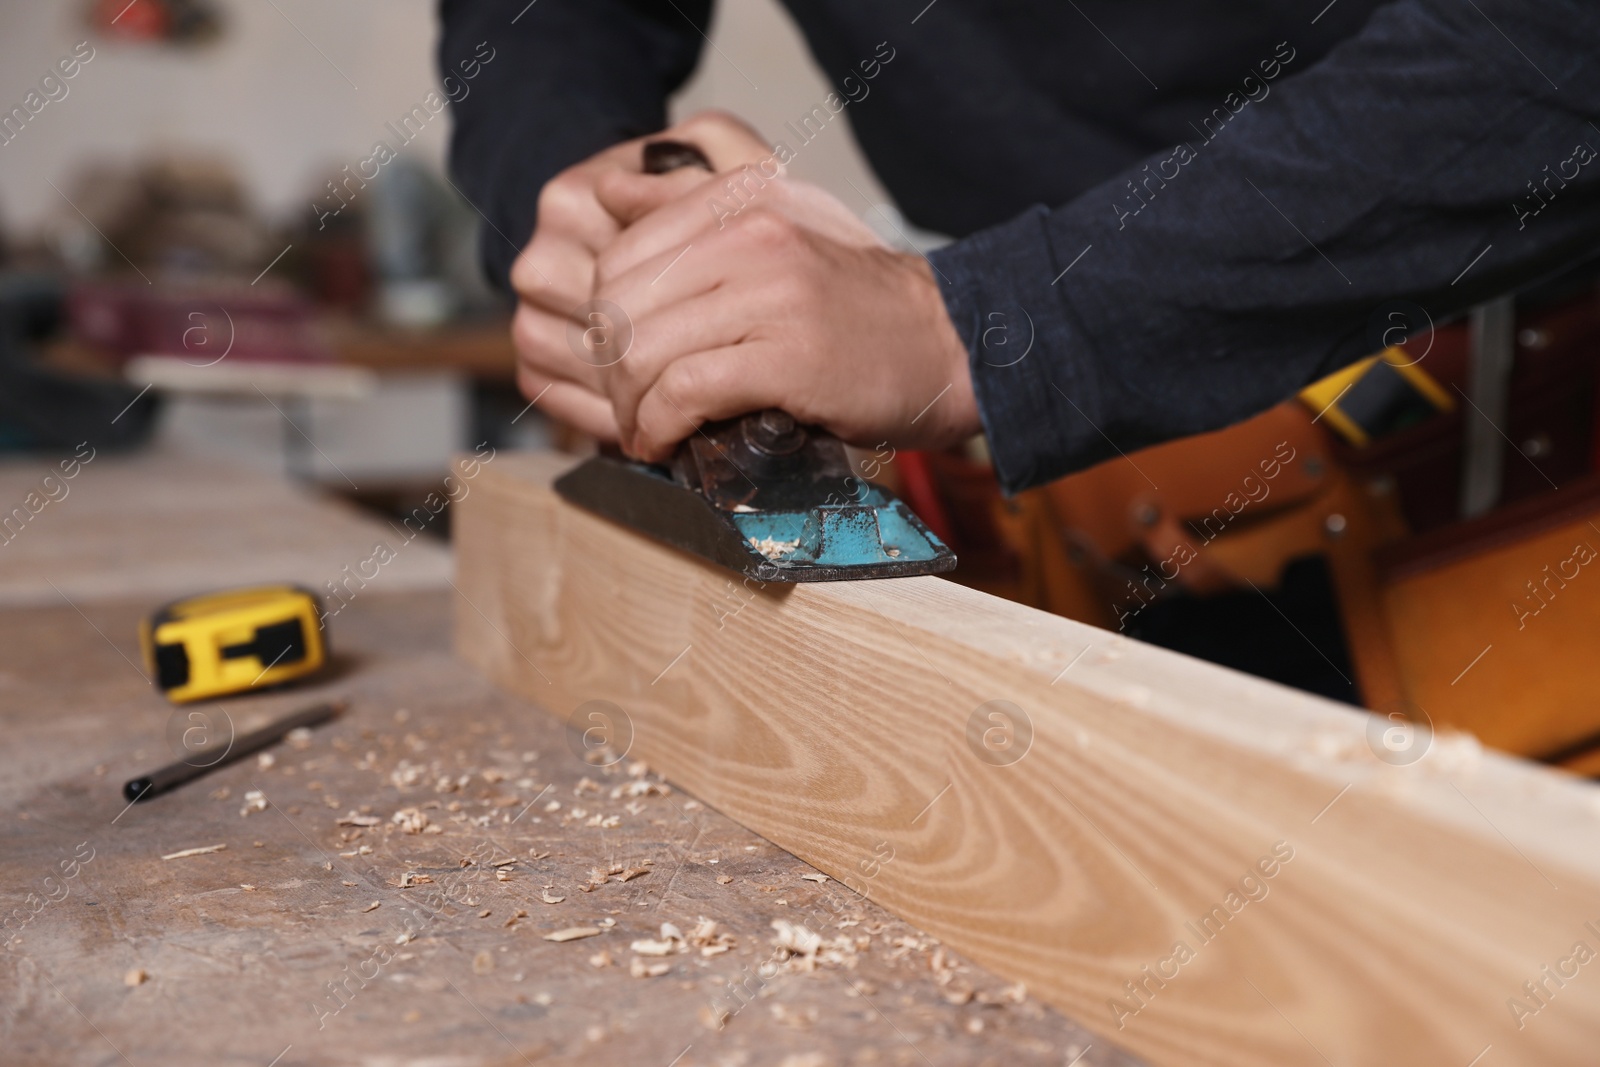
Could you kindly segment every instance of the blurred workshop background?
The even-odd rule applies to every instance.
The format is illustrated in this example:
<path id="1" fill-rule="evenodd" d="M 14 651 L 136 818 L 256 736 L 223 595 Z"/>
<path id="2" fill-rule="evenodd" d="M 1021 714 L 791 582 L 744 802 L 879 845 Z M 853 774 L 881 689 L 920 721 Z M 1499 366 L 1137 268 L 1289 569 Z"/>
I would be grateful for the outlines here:
<path id="1" fill-rule="evenodd" d="M 186 447 L 278 470 L 398 511 L 444 476 L 449 454 L 487 440 L 493 447 L 542 447 L 551 430 L 514 390 L 506 303 L 486 287 L 476 261 L 479 218 L 443 173 L 451 101 L 473 90 L 468 75 L 443 86 L 435 64 L 436 17 L 433 0 L 394 0 L 376 18 L 369 4 L 231 0 L 85 1 L 7 6 L 0 13 L 0 68 L 8 72 L 0 137 L 0 250 L 3 255 L 4 381 L 0 397 L 0 447 L 71 447 L 116 414 L 115 445 Z M 726 5 L 716 36 L 718 50 L 763 73 L 759 95 L 730 63 L 709 64 L 681 96 L 679 111 L 718 101 L 761 121 L 803 111 L 828 90 L 778 6 L 758 0 Z M 884 199 L 843 125 L 806 156 L 803 175 L 847 192 L 850 183 Z M 90 376 L 93 387 L 63 391 L 61 375 Z"/>
<path id="2" fill-rule="evenodd" d="M 444 85 L 432 55 L 437 32 L 433 0 L 369 4 L 300 0 L 69 0 L 0 7 L 0 450 L 66 454 L 89 439 L 100 452 L 186 456 L 284 477 L 399 519 L 438 489 L 454 452 L 586 446 L 530 409 L 515 387 L 506 302 L 486 288 L 475 264 L 479 217 L 443 174 L 450 100 L 473 90 L 470 72 Z M 1600 720 L 1589 651 L 1600 628 L 1600 579 L 1584 576 L 1600 542 L 1600 447 L 1594 435 L 1600 304 L 1591 272 L 1488 306 L 1450 324 L 1402 302 L 1373 316 L 1371 358 L 1254 420 L 1222 432 L 1147 450 L 1007 501 L 999 496 L 980 440 L 951 453 L 862 456 L 962 557 L 957 581 L 1389 714 L 1398 722 L 1467 728 L 1491 745 L 1590 772 L 1600 768 Z M 674 104 L 675 114 L 719 105 L 772 134 L 831 91 L 775 0 L 722 0 L 699 71 Z M 939 239 L 908 227 L 865 165 L 846 124 L 835 123 L 796 162 L 791 173 L 829 188 L 893 244 L 927 249 Z M 447 513 L 428 532 L 447 536 Z"/>

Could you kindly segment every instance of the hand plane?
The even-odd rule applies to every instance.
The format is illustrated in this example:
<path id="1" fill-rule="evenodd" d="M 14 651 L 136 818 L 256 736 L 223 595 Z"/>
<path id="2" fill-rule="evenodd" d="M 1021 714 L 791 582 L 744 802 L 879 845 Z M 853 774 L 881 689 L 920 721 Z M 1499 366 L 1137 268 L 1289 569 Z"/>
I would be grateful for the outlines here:
<path id="1" fill-rule="evenodd" d="M 606 453 L 591 457 L 556 481 L 555 490 L 565 499 L 595 513 L 764 582 L 826 581 L 892 577 L 948 572 L 956 567 L 956 556 L 902 501 L 880 486 L 853 475 L 843 442 L 818 427 L 801 424 L 781 409 L 771 409 L 705 425 L 681 445 L 669 465 L 644 464 Z M 679 142 L 659 141 L 644 145 L 644 171 L 659 174 L 685 165 L 713 169 L 697 147 Z"/>

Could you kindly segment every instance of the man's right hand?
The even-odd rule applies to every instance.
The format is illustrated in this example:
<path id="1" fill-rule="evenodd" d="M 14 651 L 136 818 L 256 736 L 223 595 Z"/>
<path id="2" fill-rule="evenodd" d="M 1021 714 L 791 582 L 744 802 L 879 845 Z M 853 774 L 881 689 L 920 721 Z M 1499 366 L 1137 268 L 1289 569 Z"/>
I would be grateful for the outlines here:
<path id="1" fill-rule="evenodd" d="M 519 355 L 517 378 L 522 393 L 554 417 L 604 441 L 617 441 L 618 429 L 609 398 L 602 389 L 599 366 L 607 361 L 602 354 L 581 360 L 569 341 L 569 330 L 575 321 L 581 332 L 596 324 L 579 317 L 594 293 L 597 256 L 620 234 L 622 225 L 597 199 L 596 184 L 604 174 L 619 171 L 642 173 L 642 144 L 660 138 L 695 143 L 719 171 L 764 160 L 772 148 L 745 124 L 723 112 L 702 112 L 660 133 L 618 144 L 561 172 L 545 185 L 539 196 L 536 230 L 512 267 L 511 283 L 519 298 L 511 332 Z M 706 180 L 705 172 L 693 169 L 653 179 L 684 191 Z"/>

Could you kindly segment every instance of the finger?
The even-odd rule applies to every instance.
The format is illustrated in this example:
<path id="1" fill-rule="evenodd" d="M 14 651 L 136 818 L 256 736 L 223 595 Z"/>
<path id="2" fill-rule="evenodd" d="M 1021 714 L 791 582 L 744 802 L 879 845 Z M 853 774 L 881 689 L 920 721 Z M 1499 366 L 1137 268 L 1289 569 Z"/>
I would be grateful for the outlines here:
<path id="1" fill-rule="evenodd" d="M 661 138 L 691 142 L 700 148 L 717 170 L 725 170 L 756 162 L 772 154 L 772 146 L 752 127 L 727 111 L 707 110 L 695 114 L 662 132 Z"/>
<path id="2" fill-rule="evenodd" d="M 765 342 L 724 347 L 676 360 L 661 374 L 639 404 L 633 433 L 622 438 L 628 453 L 650 462 L 663 462 L 670 458 L 678 443 L 695 432 L 707 421 L 733 417 L 785 404 L 780 362 L 773 347 Z"/>
<path id="3" fill-rule="evenodd" d="M 689 167 L 659 175 L 636 173 L 619 170 L 606 172 L 596 178 L 595 193 L 597 201 L 620 225 L 626 226 L 652 211 L 704 185 L 714 175 L 698 167 Z"/>
<path id="4" fill-rule="evenodd" d="M 633 320 L 633 346 L 627 358 L 604 377 L 605 390 L 613 405 L 619 430 L 624 440 L 631 436 L 639 403 L 669 366 L 679 359 L 737 344 L 749 336 L 761 316 L 755 309 L 759 304 L 739 287 L 721 287 L 691 299 L 668 305 L 646 318 Z"/>
<path id="5" fill-rule="evenodd" d="M 641 320 L 668 305 L 690 299 L 731 281 L 747 279 L 755 272 L 766 275 L 784 268 L 804 238 L 800 229 L 773 217 L 758 219 L 753 214 L 749 222 L 736 228 L 691 234 L 688 242 L 661 240 L 662 249 L 629 265 L 608 253 L 597 268 L 596 298 L 609 300 L 624 308 L 634 320 Z"/>
<path id="6" fill-rule="evenodd" d="M 620 438 L 611 405 L 605 397 L 573 383 L 548 379 L 527 370 L 519 369 L 517 377 L 519 388 L 530 401 L 550 416 L 604 442 L 617 442 Z"/>
<path id="7" fill-rule="evenodd" d="M 752 171 L 746 176 L 743 172 L 708 176 L 701 172 L 702 181 L 678 196 L 657 206 L 622 230 L 618 237 L 597 256 L 595 269 L 596 284 L 602 285 L 652 258 L 670 250 L 675 253 L 705 233 L 721 232 L 760 191 L 771 184 Z"/>
<path id="8" fill-rule="evenodd" d="M 595 181 L 606 172 L 627 169 L 636 152 L 619 153 L 614 149 L 602 155 L 564 171 L 547 181 L 538 193 L 535 238 L 545 233 L 562 236 L 594 252 L 606 246 L 619 230 L 619 225 L 599 204 L 594 191 Z"/>
<path id="9" fill-rule="evenodd" d="M 574 325 L 568 317 L 556 315 L 523 302 L 518 308 L 513 318 L 512 335 L 520 366 L 539 374 L 546 379 L 574 382 L 596 393 L 603 392 L 603 382 L 597 360 L 591 361 L 579 358 L 572 348 L 571 335 Z"/>
<path id="10" fill-rule="evenodd" d="M 595 281 L 596 258 L 588 249 L 575 241 L 551 234 L 540 233 L 515 262 L 511 272 L 512 287 L 523 302 L 558 315 L 567 315 L 591 297 Z"/>

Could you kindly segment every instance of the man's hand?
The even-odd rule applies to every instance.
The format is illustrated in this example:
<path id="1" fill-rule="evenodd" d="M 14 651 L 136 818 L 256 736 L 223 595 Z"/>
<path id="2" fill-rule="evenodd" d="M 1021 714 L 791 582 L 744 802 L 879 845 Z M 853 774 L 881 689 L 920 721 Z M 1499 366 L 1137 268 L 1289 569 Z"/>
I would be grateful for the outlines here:
<path id="1" fill-rule="evenodd" d="M 600 201 L 634 223 L 598 257 L 596 296 L 619 305 L 632 321 L 630 353 L 596 377 L 613 404 L 619 438 L 630 455 L 661 462 L 702 422 L 777 407 L 859 445 L 941 446 L 962 440 L 981 429 L 964 346 L 951 324 L 930 266 L 919 257 L 891 252 L 846 208 L 818 188 L 780 178 L 747 185 L 748 197 L 735 201 L 725 190 L 742 175 L 726 173 L 707 179 L 701 171 L 697 185 L 664 204 L 662 179 L 608 174 L 599 184 Z"/>
<path id="2" fill-rule="evenodd" d="M 604 331 L 585 330 L 595 323 L 574 316 L 594 296 L 596 256 L 621 234 L 621 224 L 597 200 L 596 184 L 609 174 L 639 174 L 644 141 L 666 138 L 694 142 L 718 166 L 726 168 L 766 158 L 771 149 L 746 125 L 723 113 L 705 111 L 662 133 L 616 145 L 566 170 L 547 183 L 539 196 L 537 225 L 532 239 L 512 266 L 511 281 L 520 301 L 513 322 L 513 337 L 519 354 L 518 383 L 523 393 L 553 415 L 602 440 L 616 440 L 618 431 L 610 401 L 603 390 L 600 365 L 607 360 L 603 353 L 580 359 L 569 340 L 569 327 L 576 320 L 578 336 L 603 340 Z M 703 170 L 649 179 L 665 190 L 681 192 L 705 180 Z"/>

